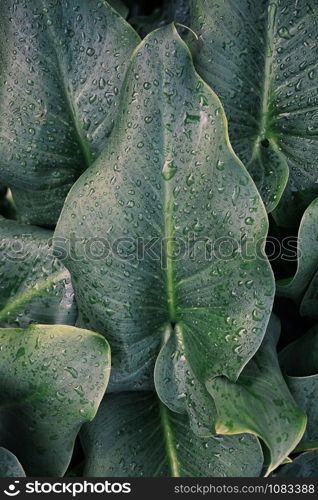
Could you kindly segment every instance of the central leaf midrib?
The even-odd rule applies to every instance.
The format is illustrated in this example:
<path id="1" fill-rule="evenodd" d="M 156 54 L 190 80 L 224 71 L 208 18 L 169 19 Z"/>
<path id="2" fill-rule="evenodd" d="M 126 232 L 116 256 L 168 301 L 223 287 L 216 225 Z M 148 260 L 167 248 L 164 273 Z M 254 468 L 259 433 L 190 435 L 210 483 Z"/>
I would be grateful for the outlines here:
<path id="1" fill-rule="evenodd" d="M 174 248 L 173 207 L 173 187 L 172 178 L 162 180 L 163 184 L 164 198 L 163 202 L 164 244 L 165 259 L 164 260 L 165 270 L 164 268 L 167 299 L 167 305 L 168 319 L 172 327 L 174 327 L 176 320 L 176 293 L 174 283 L 174 263 L 173 258 L 169 258 L 173 253 Z M 173 162 L 174 158 L 167 155 L 168 148 L 167 131 L 165 126 L 166 106 L 165 97 L 164 99 L 163 79 L 161 78 L 160 96 L 161 94 L 160 104 L 162 120 L 162 149 L 163 153 L 162 158 L 162 169 L 166 163 Z"/>
<path id="2" fill-rule="evenodd" d="M 179 461 L 177 456 L 176 447 L 174 442 L 174 438 L 169 418 L 168 411 L 166 407 L 163 403 L 159 401 L 159 411 L 164 440 L 166 453 L 170 468 L 172 477 L 181 477 Z"/>
<path id="3" fill-rule="evenodd" d="M 261 94 L 260 119 L 259 125 L 250 162 L 252 162 L 258 154 L 261 141 L 269 138 L 269 126 L 271 117 L 270 116 L 270 103 L 273 63 L 273 40 L 274 34 L 276 13 L 277 7 L 275 3 L 271 3 L 268 8 L 268 13 L 266 21 L 267 25 L 265 39 L 265 61 L 262 86 Z"/>
<path id="4" fill-rule="evenodd" d="M 92 162 L 92 155 L 88 143 L 87 139 L 83 130 L 79 119 L 78 118 L 75 106 L 73 104 L 68 88 L 58 52 L 55 45 L 54 38 L 50 31 L 54 32 L 53 24 L 49 25 L 47 30 L 48 36 L 51 41 L 51 45 L 53 49 L 60 77 L 60 86 L 63 92 L 67 106 L 69 116 L 73 126 L 74 135 L 80 147 L 81 152 L 85 163 L 85 168 L 89 167 Z M 44 11 L 46 16 L 49 21 L 48 15 L 44 9 Z"/>
<path id="5" fill-rule="evenodd" d="M 37 288 L 33 287 L 27 289 L 16 297 L 15 299 L 9 301 L 7 305 L 0 311 L 0 321 L 6 320 L 15 311 L 20 307 L 26 304 L 36 297 L 40 296 L 43 291 L 49 286 L 53 284 L 58 282 L 64 278 L 66 278 L 66 270 L 64 270 L 55 274 L 54 274 L 48 279 L 40 283 Z"/>
<path id="6" fill-rule="evenodd" d="M 172 184 L 170 180 L 164 182 L 164 228 L 165 248 L 166 284 L 167 302 L 169 319 L 171 324 L 176 323 L 176 295 L 174 281 L 174 265 L 173 258 L 171 258 L 173 251 L 174 242 L 173 241 L 174 234 L 173 227 L 173 201 Z"/>

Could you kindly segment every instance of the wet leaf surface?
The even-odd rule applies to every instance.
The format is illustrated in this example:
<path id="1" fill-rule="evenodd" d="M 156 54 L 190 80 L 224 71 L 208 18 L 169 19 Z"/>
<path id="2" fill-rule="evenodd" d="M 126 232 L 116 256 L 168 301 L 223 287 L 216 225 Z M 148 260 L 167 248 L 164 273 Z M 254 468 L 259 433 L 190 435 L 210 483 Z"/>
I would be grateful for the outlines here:
<path id="1" fill-rule="evenodd" d="M 107 342 L 102 336 L 89 331 L 63 325 L 32 325 L 25 329 L 0 329 L 1 360 L 0 369 L 1 384 L 0 393 L 0 438 L 2 445 L 17 456 L 28 476 L 63 476 L 70 461 L 76 436 L 82 424 L 93 419 L 106 388 L 110 369 L 110 354 Z"/>
<path id="2" fill-rule="evenodd" d="M 294 3 L 287 0 L 265 0 L 219 1 L 191 0 L 190 26 L 200 38 L 199 43 L 189 34 L 196 67 L 199 73 L 220 97 L 228 117 L 231 141 L 236 152 L 245 164 L 256 182 L 268 211 L 273 211 L 279 202 L 279 207 L 273 214 L 279 224 L 290 226 L 296 225 L 304 210 L 318 194 L 317 177 L 318 136 L 317 121 L 317 3 L 313 0 Z"/>
<path id="3" fill-rule="evenodd" d="M 265 332 L 273 299 L 273 278 L 269 264 L 262 251 L 267 230 L 267 217 L 258 192 L 242 164 L 234 154 L 228 140 L 225 117 L 220 101 L 194 70 L 190 53 L 172 25 L 149 34 L 134 53 L 124 85 L 119 116 L 108 147 L 95 164 L 84 173 L 69 193 L 55 233 L 55 253 L 64 256 L 63 261 L 71 274 L 80 312 L 78 325 L 104 334 L 112 345 L 113 365 L 110 391 L 152 389 L 154 364 L 156 360 L 155 384 L 159 395 L 170 409 L 190 415 L 192 428 L 198 433 L 213 433 L 214 405 L 205 387 L 206 380 L 223 374 L 234 381 L 258 348 Z"/>
<path id="4" fill-rule="evenodd" d="M 11 188 L 19 211 L 24 221 L 45 226 L 55 225 L 67 193 L 74 182 L 99 154 L 105 146 L 117 113 L 119 93 L 130 55 L 140 38 L 120 15 L 105 2 L 78 0 L 59 1 L 33 0 L 31 5 L 25 0 L 3 0 L 0 7 L 0 52 L 1 78 L 0 103 L 1 110 L 0 129 L 0 141 L 1 155 L 0 182 Z"/>

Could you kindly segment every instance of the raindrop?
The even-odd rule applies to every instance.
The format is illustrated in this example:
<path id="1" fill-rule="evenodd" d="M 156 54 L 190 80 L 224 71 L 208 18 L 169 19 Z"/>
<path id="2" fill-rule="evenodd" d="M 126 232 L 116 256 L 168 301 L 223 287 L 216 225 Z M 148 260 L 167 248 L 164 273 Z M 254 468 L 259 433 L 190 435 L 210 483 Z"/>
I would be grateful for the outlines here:
<path id="1" fill-rule="evenodd" d="M 173 161 L 171 161 L 167 160 L 164 164 L 162 171 L 162 175 L 165 180 L 169 180 L 172 178 L 173 178 L 177 171 L 177 167 L 175 165 Z"/>

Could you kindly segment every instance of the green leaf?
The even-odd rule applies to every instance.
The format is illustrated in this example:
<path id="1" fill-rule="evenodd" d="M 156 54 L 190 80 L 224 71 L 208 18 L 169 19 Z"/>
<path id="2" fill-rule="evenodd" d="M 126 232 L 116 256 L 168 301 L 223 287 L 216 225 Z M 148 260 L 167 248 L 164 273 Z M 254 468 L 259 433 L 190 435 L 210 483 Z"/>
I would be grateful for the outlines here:
<path id="1" fill-rule="evenodd" d="M 312 477 L 316 478 L 318 474 L 318 452 L 306 452 L 308 453 L 303 453 L 293 460 L 293 462 L 282 467 L 272 476 L 274 477 L 282 477 L 301 478 Z"/>
<path id="2" fill-rule="evenodd" d="M 280 324 L 278 319 L 274 315 L 270 321 L 267 333 L 260 349 L 244 369 L 236 384 L 220 377 L 212 380 L 208 383 L 208 388 L 213 396 L 217 410 L 218 416 L 216 423 L 216 431 L 221 434 L 235 434 L 247 432 L 260 437 L 268 449 L 270 455 L 266 461 L 266 476 L 281 464 L 298 443 L 304 432 L 306 424 L 306 417 L 300 410 L 293 399 L 285 382 L 279 366 L 276 350 L 276 344 L 279 336 Z"/>
<path id="3" fill-rule="evenodd" d="M 283 297 L 288 297 L 298 304 L 300 303 L 300 314 L 317 318 L 317 306 L 315 300 L 317 293 L 317 278 L 316 274 L 318 271 L 318 197 L 310 205 L 306 210 L 302 218 L 298 234 L 298 261 L 296 274 L 292 279 L 286 280 L 282 280 L 277 283 L 277 294 Z"/>
<path id="4" fill-rule="evenodd" d="M 206 380 L 223 374 L 234 382 L 244 366 L 259 347 L 267 325 L 273 297 L 273 280 L 271 268 L 262 251 L 268 223 L 262 202 L 254 184 L 229 144 L 224 113 L 220 101 L 194 70 L 190 53 L 173 26 L 169 25 L 150 34 L 139 46 L 133 54 L 123 89 L 119 118 L 107 148 L 96 162 L 81 177 L 70 191 L 57 226 L 55 249 L 71 273 L 80 313 L 78 325 L 105 334 L 112 346 L 113 364 L 111 390 L 153 389 L 153 366 L 160 351 L 156 369 L 156 385 L 159 395 L 171 409 L 190 414 L 193 427 L 202 426 L 202 434 L 213 433 L 211 415 L 213 404 L 205 388 Z"/>
<path id="5" fill-rule="evenodd" d="M 316 374 L 318 365 L 318 324 L 312 328 L 304 335 L 300 337 L 295 341 L 290 344 L 281 351 L 279 357 L 281 366 L 286 372 L 298 377 Z"/>
<path id="6" fill-rule="evenodd" d="M 230 137 L 235 150 L 254 178 L 269 213 L 276 207 L 284 193 L 280 206 L 273 214 L 279 224 L 293 226 L 309 203 L 318 195 L 317 173 L 318 133 L 316 116 L 317 108 L 316 40 L 318 12 L 315 0 L 298 2 L 296 6 L 288 0 L 252 0 L 213 2 L 202 0 L 191 0 L 190 26 L 200 37 L 199 43 L 189 34 L 196 67 L 199 73 L 218 94 L 225 108 L 229 121 Z"/>
<path id="7" fill-rule="evenodd" d="M 11 188 L 19 211 L 26 222 L 46 226 L 55 225 L 67 193 L 73 183 L 102 150 L 112 129 L 118 106 L 118 97 L 130 54 L 138 43 L 139 37 L 120 15 L 105 2 L 97 0 L 76 0 L 62 1 L 32 0 L 32 7 L 27 0 L 20 1 L 18 8 L 14 0 L 3 0 L 0 7 L 0 59 L 2 75 L 0 93 L 1 116 L 0 123 L 0 136 L 1 158 L 0 182 Z"/>
<path id="8" fill-rule="evenodd" d="M 69 273 L 60 261 L 52 255 L 51 241 L 53 233 L 51 231 L 28 225 L 23 225 L 13 221 L 0 218 L 0 277 L 1 281 L 0 288 L 0 327 L 25 327 L 34 322 L 49 324 L 67 324 L 74 325 L 77 317 L 77 310 L 74 299 L 74 294 Z"/>
<path id="9" fill-rule="evenodd" d="M 190 431 L 187 417 L 172 412 L 152 393 L 133 392 L 107 395 L 101 405 L 96 417 L 92 423 L 84 426 L 81 432 L 81 440 L 86 457 L 84 476 L 92 477 L 159 477 L 248 477 L 260 476 L 263 460 L 262 452 L 258 440 L 248 435 L 243 436 L 199 438 Z"/>
<path id="10" fill-rule="evenodd" d="M 315 326 L 306 334 L 287 346 L 280 354 L 280 361 L 282 368 L 286 373 L 285 378 L 288 386 L 295 400 L 299 406 L 307 416 L 308 422 L 305 432 L 302 439 L 295 450 L 300 451 L 318 449 L 318 350 L 318 326 Z"/>
<path id="11" fill-rule="evenodd" d="M 0 329 L 1 358 L 0 371 L 1 384 L 0 393 L 0 406 L 1 422 L 0 439 L 3 446 L 11 450 L 20 460 L 27 474 L 33 476 L 61 476 L 65 473 L 71 457 L 75 439 L 82 424 L 93 419 L 106 388 L 110 369 L 110 355 L 108 345 L 103 337 L 92 332 L 68 326 L 31 325 L 26 329 Z"/>
<path id="12" fill-rule="evenodd" d="M 0 446 L 0 478 L 11 477 L 25 477 L 25 474 L 23 468 L 18 460 L 16 456 L 6 449 Z"/>
<path id="13" fill-rule="evenodd" d="M 293 397 L 298 405 L 307 416 L 308 422 L 305 432 L 295 451 L 302 451 L 318 449 L 318 391 L 318 374 L 308 377 L 298 377 L 286 376 L 286 382 Z"/>

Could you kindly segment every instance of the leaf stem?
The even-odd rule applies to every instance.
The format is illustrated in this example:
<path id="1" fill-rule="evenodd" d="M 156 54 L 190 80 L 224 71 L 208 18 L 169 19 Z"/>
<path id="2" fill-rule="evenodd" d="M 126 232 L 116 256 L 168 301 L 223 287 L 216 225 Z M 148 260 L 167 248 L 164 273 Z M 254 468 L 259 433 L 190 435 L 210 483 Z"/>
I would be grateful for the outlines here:
<path id="1" fill-rule="evenodd" d="M 171 473 L 172 477 L 180 477 L 179 463 L 177 457 L 173 434 L 171 428 L 169 419 L 168 410 L 165 405 L 161 402 L 159 402 L 159 407 L 160 415 L 164 436 L 165 445 L 168 458 L 169 464 L 171 468 Z"/>

